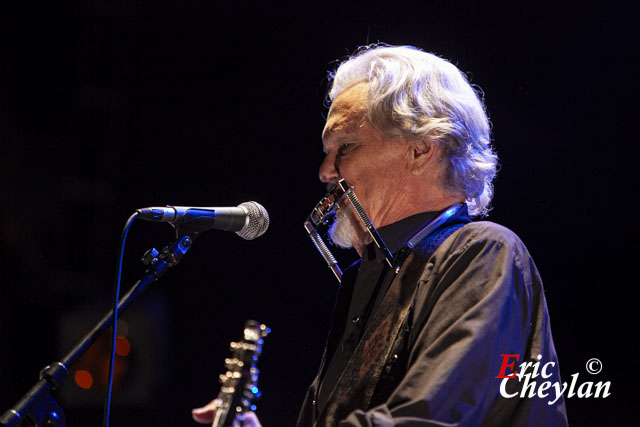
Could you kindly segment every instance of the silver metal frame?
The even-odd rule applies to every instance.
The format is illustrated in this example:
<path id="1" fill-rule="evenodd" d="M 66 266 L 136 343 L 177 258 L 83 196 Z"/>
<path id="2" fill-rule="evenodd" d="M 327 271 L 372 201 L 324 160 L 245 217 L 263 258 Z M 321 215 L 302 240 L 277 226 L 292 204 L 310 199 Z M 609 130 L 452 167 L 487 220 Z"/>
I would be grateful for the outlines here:
<path id="1" fill-rule="evenodd" d="M 341 283 L 342 273 L 337 261 L 318 232 L 318 228 L 328 226 L 330 217 L 334 215 L 343 197 L 346 197 L 357 214 L 363 225 L 370 235 L 378 248 L 382 251 L 389 266 L 394 269 L 394 259 L 378 232 L 362 207 L 352 187 L 348 186 L 345 180 L 341 179 L 318 203 L 304 223 L 304 227 L 312 241 L 339 282 Z"/>
<path id="2" fill-rule="evenodd" d="M 360 203 L 353 190 L 342 178 L 318 203 L 304 223 L 304 227 L 315 246 L 339 282 L 341 282 L 342 272 L 336 260 L 318 231 L 319 227 L 326 228 L 329 224 L 329 218 L 334 215 L 342 199 L 346 197 L 358 215 L 363 225 L 367 230 L 378 248 L 384 253 L 387 262 L 398 274 L 400 267 L 395 265 L 394 259 L 378 232 L 373 225 Z M 450 207 L 419 231 L 407 242 L 407 247 L 412 248 L 443 224 L 451 217 L 459 212 L 464 206 L 464 202 Z"/>

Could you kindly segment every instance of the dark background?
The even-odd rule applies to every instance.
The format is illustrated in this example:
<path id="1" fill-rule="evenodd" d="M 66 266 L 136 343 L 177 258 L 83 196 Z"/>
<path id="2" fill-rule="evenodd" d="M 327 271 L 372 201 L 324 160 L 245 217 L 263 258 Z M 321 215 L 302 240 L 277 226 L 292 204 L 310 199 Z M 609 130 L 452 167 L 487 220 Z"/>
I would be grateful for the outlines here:
<path id="1" fill-rule="evenodd" d="M 83 2 L 13 2 L 3 6 L 0 44 L 2 88 L 0 100 L 1 268 L 0 309 L 0 413 L 9 408 L 34 384 L 39 368 L 59 358 L 109 309 L 120 233 L 127 217 L 138 207 L 167 204 L 233 206 L 250 199 L 262 203 L 271 215 L 271 227 L 265 236 L 249 243 L 230 233 L 212 231 L 201 237 L 183 262 L 145 292 L 125 316 L 131 348 L 115 388 L 112 425 L 193 425 L 189 410 L 213 399 L 230 340 L 239 338 L 244 318 L 256 318 L 272 327 L 261 362 L 263 398 L 257 411 L 266 427 L 292 425 L 306 388 L 316 371 L 326 335 L 336 283 L 302 230 L 302 221 L 325 191 L 316 177 L 320 159 L 327 71 L 359 46 L 374 42 L 416 45 L 450 59 L 485 91 L 501 165 L 491 219 L 513 229 L 527 244 L 542 274 L 564 381 L 580 372 L 580 381 L 612 381 L 610 398 L 567 399 L 568 418 L 573 425 L 630 425 L 638 350 L 633 301 L 637 280 L 633 199 L 637 199 L 637 20 L 630 7 L 602 2 L 581 2 L 567 7 L 547 1 L 499 7 L 476 2 L 427 1 L 349 4 L 316 1 L 247 3 L 123 1 L 92 0 Z M 145 249 L 166 245 L 173 237 L 170 225 L 135 222 L 129 234 L 122 287 L 128 288 L 145 270 L 138 260 Z M 70 377 L 56 395 L 72 426 L 101 424 L 102 387 L 82 392 Z M 603 362 L 602 373 L 590 377 L 584 363 L 594 356 Z"/>

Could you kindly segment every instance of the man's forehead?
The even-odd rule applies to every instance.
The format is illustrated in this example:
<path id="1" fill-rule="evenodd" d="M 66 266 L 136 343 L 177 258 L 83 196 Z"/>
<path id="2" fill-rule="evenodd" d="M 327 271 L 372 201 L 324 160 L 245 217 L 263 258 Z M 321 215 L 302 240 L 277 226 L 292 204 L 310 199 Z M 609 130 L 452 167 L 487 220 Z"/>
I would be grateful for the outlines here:
<path id="1" fill-rule="evenodd" d="M 355 111 L 364 110 L 369 96 L 369 85 L 365 82 L 361 82 L 344 89 L 340 93 L 334 100 L 329 112 L 329 116 L 333 114 L 343 113 L 346 111 Z"/>
<path id="2" fill-rule="evenodd" d="M 361 126 L 364 117 L 364 113 L 351 110 L 344 110 L 344 113 L 337 113 L 329 116 L 325 125 L 322 136 L 323 140 L 326 144 L 331 137 L 337 133 L 347 135 L 356 131 Z"/>
<path id="3" fill-rule="evenodd" d="M 335 98 L 330 109 L 322 137 L 325 142 L 333 133 L 340 131 L 349 132 L 353 132 L 361 125 L 364 118 L 366 104 L 369 94 L 367 83 L 359 83 L 344 90 Z"/>

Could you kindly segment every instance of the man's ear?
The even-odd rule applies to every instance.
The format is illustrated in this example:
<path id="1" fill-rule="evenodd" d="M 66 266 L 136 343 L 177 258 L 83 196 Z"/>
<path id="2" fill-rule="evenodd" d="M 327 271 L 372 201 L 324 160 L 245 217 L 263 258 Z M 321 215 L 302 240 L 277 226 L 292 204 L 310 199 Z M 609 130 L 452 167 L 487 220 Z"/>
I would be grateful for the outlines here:
<path id="1" fill-rule="evenodd" d="M 432 162 L 436 160 L 437 141 L 429 139 L 411 140 L 409 144 L 408 160 L 411 172 L 415 175 L 420 175 L 430 166 Z"/>

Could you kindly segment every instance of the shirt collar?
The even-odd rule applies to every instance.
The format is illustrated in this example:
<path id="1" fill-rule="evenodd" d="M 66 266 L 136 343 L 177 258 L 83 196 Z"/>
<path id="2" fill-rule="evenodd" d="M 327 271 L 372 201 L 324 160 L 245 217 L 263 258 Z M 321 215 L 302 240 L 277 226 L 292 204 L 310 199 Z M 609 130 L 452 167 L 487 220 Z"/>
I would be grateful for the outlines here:
<path id="1" fill-rule="evenodd" d="M 399 221 L 380 228 L 378 231 L 383 241 L 391 253 L 394 254 L 406 245 L 408 240 L 424 226 L 438 216 L 443 211 L 431 211 L 417 214 L 410 216 Z M 363 261 L 384 261 L 384 254 L 376 247 L 375 243 L 370 243 L 366 248 L 363 257 Z"/>

